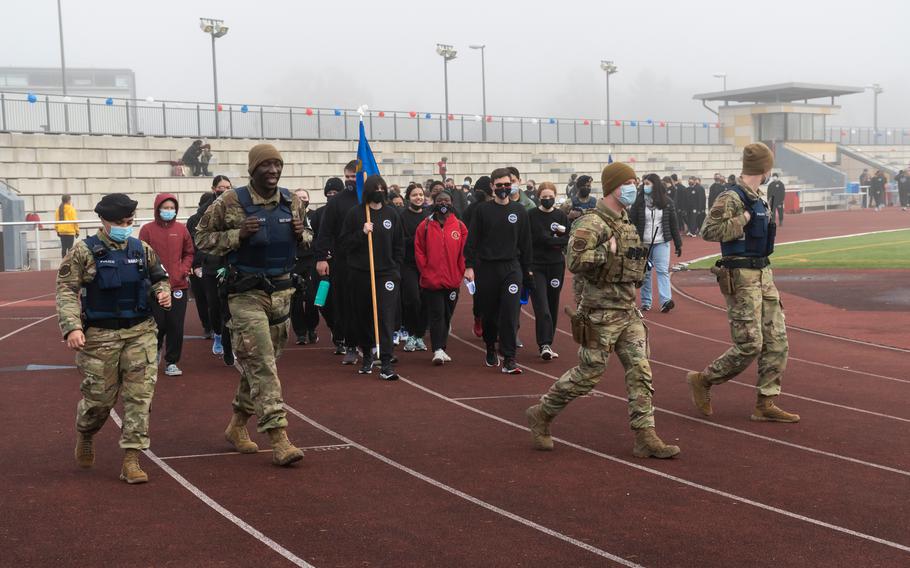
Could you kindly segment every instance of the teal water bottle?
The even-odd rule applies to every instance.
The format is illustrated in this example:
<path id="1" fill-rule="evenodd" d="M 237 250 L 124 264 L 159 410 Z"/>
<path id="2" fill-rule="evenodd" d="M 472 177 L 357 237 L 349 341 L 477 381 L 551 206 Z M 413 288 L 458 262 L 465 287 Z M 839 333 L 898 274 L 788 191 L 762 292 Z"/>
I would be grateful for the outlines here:
<path id="1" fill-rule="evenodd" d="M 314 303 L 317 307 L 324 307 L 325 305 L 330 287 L 330 280 L 321 280 L 318 287 Z"/>

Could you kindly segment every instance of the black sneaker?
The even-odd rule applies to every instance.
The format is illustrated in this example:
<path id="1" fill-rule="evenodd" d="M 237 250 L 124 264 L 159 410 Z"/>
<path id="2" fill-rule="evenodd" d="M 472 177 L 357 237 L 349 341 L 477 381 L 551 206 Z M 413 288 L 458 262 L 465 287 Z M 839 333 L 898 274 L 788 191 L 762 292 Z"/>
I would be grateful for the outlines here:
<path id="1" fill-rule="evenodd" d="M 663 304 L 662 303 L 661 310 L 660 308 L 661 313 L 667 313 L 672 310 L 675 306 L 675 304 L 673 300 L 668 300 L 668 301 Z"/>
<path id="2" fill-rule="evenodd" d="M 223 350 L 222 357 L 223 361 L 226 366 L 233 366 L 235 362 L 235 359 L 230 342 L 223 344 Z"/>
<path id="3" fill-rule="evenodd" d="M 310 344 L 314 344 L 318 343 L 318 336 L 315 330 L 310 330 L 307 334 L 307 338 Z"/>
<path id="4" fill-rule="evenodd" d="M 213 332 L 210 330 L 204 330 L 203 333 L 203 339 L 209 340 L 208 339 L 213 339 Z"/>
<path id="5" fill-rule="evenodd" d="M 335 342 L 335 349 L 334 354 L 337 355 L 345 355 L 346 353 L 346 349 L 343 342 Z"/>
<path id="6" fill-rule="evenodd" d="M 522 370 L 517 366 L 516 361 L 512 358 L 507 358 L 503 364 L 501 368 L 501 372 L 505 374 L 522 374 Z"/>
<path id="7" fill-rule="evenodd" d="M 373 357 L 366 355 L 363 358 L 362 366 L 358 371 L 359 374 L 371 374 L 373 365 Z"/>
<path id="8" fill-rule="evenodd" d="M 500 360 L 495 348 L 495 347 L 488 346 L 486 352 L 485 365 L 489 367 L 495 367 L 500 365 Z"/>
<path id="9" fill-rule="evenodd" d="M 296 343 L 298 345 L 307 345 L 309 342 L 307 337 L 306 334 L 302 334 L 297 336 Z"/>
<path id="10" fill-rule="evenodd" d="M 382 365 L 379 375 L 380 378 L 384 380 L 391 381 L 398 380 L 399 376 L 394 370 L 391 363 L 386 363 Z"/>
<path id="11" fill-rule="evenodd" d="M 356 364 L 358 357 L 358 353 L 356 348 L 350 347 L 345 350 L 344 357 L 342 361 L 342 365 L 352 365 Z M 367 359 L 368 355 L 364 353 L 364 362 Z"/>

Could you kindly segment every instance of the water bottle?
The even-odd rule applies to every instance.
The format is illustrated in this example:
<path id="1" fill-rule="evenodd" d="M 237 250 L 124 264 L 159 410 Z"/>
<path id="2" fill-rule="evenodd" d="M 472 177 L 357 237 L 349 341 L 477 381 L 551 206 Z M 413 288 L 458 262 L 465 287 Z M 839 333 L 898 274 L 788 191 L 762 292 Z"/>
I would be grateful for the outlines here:
<path id="1" fill-rule="evenodd" d="M 524 305 L 528 304 L 530 290 L 526 287 L 522 287 L 522 289 L 520 299 L 520 305 Z"/>
<path id="2" fill-rule="evenodd" d="M 326 279 L 320 281 L 317 291 L 314 303 L 317 307 L 324 307 L 325 305 L 330 287 L 330 281 Z"/>
<path id="3" fill-rule="evenodd" d="M 466 279 L 464 279 L 465 286 L 468 291 L 470 295 L 474 295 L 476 291 L 476 286 L 475 281 Z"/>

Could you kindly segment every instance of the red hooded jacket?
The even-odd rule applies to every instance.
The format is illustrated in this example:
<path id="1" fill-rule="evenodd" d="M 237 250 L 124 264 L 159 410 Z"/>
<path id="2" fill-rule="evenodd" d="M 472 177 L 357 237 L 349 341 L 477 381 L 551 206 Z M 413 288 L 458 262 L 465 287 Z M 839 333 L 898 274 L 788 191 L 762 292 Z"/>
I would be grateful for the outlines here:
<path id="1" fill-rule="evenodd" d="M 173 194 L 163 193 L 156 196 L 154 203 L 154 212 L 155 222 L 144 224 L 139 233 L 139 238 L 150 246 L 160 258 L 163 265 L 169 274 L 169 281 L 172 290 L 186 290 L 188 286 L 188 276 L 192 268 L 194 249 L 193 242 L 185 225 L 175 220 L 167 222 L 162 220 L 160 216 L 160 205 L 166 200 L 173 200 L 179 213 L 179 202 Z"/>
<path id="2" fill-rule="evenodd" d="M 429 290 L 451 290 L 460 288 L 465 270 L 464 248 L 467 236 L 467 227 L 453 214 L 449 214 L 442 226 L 434 217 L 430 217 L 419 224 L 415 233 L 415 257 L 420 276 L 420 287 Z"/>

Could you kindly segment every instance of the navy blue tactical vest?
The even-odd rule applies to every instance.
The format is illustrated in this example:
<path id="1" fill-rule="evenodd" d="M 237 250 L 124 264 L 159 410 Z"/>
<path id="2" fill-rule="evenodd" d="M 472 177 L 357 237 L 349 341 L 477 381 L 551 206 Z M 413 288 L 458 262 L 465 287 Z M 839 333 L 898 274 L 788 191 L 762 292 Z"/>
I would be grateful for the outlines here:
<path id="1" fill-rule="evenodd" d="M 586 210 L 595 208 L 597 203 L 596 199 L 591 201 L 590 196 L 583 201 L 581 201 L 577 196 L 572 198 L 572 208 L 575 209 Z"/>
<path id="2" fill-rule="evenodd" d="M 85 239 L 85 243 L 93 254 L 96 267 L 96 275 L 93 281 L 86 285 L 82 298 L 83 311 L 87 322 L 111 319 L 135 319 L 149 316 L 151 312 L 148 300 L 150 284 L 146 255 L 141 241 L 135 238 L 128 238 L 125 249 L 120 250 L 108 248 L 96 235 Z"/>
<path id="3" fill-rule="evenodd" d="M 240 248 L 228 254 L 228 262 L 240 272 L 273 276 L 288 274 L 293 270 L 296 258 L 297 239 L 293 229 L 293 219 L 291 210 L 292 198 L 287 189 L 279 188 L 279 204 L 271 209 L 253 204 L 249 187 L 242 187 L 235 190 L 237 197 L 247 216 L 257 216 L 260 222 L 259 230 L 248 238 L 241 241 Z"/>
<path id="4" fill-rule="evenodd" d="M 763 200 L 759 199 L 751 200 L 740 186 L 734 185 L 729 188 L 736 193 L 751 216 L 750 220 L 744 228 L 744 234 L 740 239 L 721 243 L 721 250 L 722 256 L 757 257 L 767 257 L 773 250 L 773 239 L 770 235 L 768 209 Z"/>

